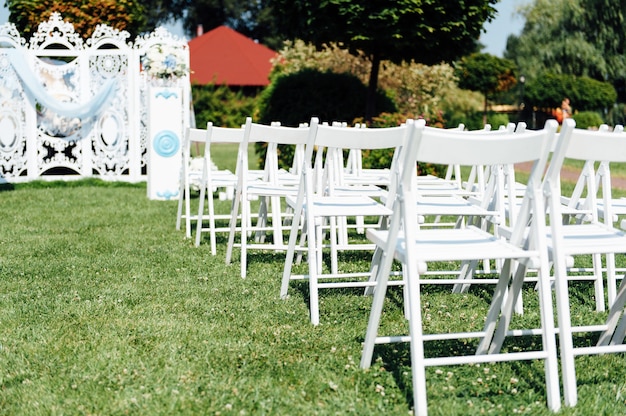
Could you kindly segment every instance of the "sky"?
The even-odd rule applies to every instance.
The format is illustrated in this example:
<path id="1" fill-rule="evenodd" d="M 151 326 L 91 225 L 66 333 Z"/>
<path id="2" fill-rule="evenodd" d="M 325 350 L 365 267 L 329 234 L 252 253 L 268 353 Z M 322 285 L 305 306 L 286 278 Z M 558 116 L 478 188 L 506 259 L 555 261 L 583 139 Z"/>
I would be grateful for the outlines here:
<path id="1" fill-rule="evenodd" d="M 506 40 L 510 34 L 514 34 L 518 35 L 522 30 L 524 22 L 520 16 L 515 16 L 515 10 L 521 5 L 528 3 L 533 0 L 501 0 L 495 6 L 498 11 L 495 20 L 485 25 L 487 32 L 482 34 L 480 40 L 486 47 L 483 51 L 500 57 L 501 58 L 506 47 Z M 6 7 L 0 7 L 0 24 L 7 22 L 9 13 Z M 182 30 L 179 34 L 180 25 L 168 26 L 168 28 L 173 34 L 182 35 Z"/>
<path id="2" fill-rule="evenodd" d="M 521 5 L 529 4 L 531 0 L 500 0 L 495 7 L 498 11 L 495 19 L 491 22 L 485 24 L 486 33 L 481 34 L 480 42 L 486 46 L 484 52 L 501 57 L 506 48 L 506 43 L 508 36 L 512 34 L 519 35 L 523 29 L 524 21 L 522 17 L 515 14 L 515 12 Z"/>

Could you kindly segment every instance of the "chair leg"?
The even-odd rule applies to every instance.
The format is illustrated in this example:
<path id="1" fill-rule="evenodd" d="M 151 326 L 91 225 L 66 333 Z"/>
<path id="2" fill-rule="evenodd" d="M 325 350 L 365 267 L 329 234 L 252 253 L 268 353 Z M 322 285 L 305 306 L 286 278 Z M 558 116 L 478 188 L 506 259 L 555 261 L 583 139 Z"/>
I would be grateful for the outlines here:
<path id="1" fill-rule="evenodd" d="M 569 301 L 567 275 L 563 272 L 565 269 L 563 264 L 561 269 L 557 264 L 555 268 L 555 287 L 557 307 L 561 362 L 564 402 L 566 406 L 575 406 L 577 402 L 577 392 L 573 342 L 572 337 L 571 315 Z M 557 257 L 556 263 L 565 261 Z"/>
<path id="2" fill-rule="evenodd" d="M 304 251 L 304 250 L 301 248 L 306 247 L 307 241 L 308 230 L 307 229 L 307 223 L 306 218 L 303 223 L 303 224 L 300 236 L 300 241 L 298 245 L 296 246 L 300 248 L 297 253 L 296 256 L 295 264 L 301 264 Z"/>
<path id="3" fill-rule="evenodd" d="M 616 278 L 615 253 L 607 253 L 606 256 L 607 283 L 608 304 L 610 308 L 615 301 L 617 294 L 616 295 L 617 285 Z"/>
<path id="4" fill-rule="evenodd" d="M 498 283 L 488 315 L 485 334 L 477 350 L 477 354 L 489 353 L 496 354 L 500 352 L 514 312 L 521 294 L 522 287 L 527 270 L 525 266 L 514 261 L 506 261 L 502 268 L 502 273 L 506 273 L 507 278 L 501 279 L 501 282 L 510 282 L 510 268 L 512 264 L 516 264 L 516 271 L 509 288 L 508 283 Z M 550 277 L 543 267 L 544 273 L 539 275 L 539 298 L 541 318 L 542 338 L 542 345 L 546 355 L 544 366 L 546 382 L 547 405 L 553 411 L 557 412 L 561 408 L 558 368 L 558 362 L 553 313 L 552 308 L 552 295 Z M 500 311 L 500 318 L 495 317 Z"/>
<path id="5" fill-rule="evenodd" d="M 309 250 L 309 263 L 311 258 L 315 259 L 316 263 L 317 271 L 321 272 L 323 268 L 323 243 L 324 233 L 323 226 L 318 223 L 319 219 L 318 217 L 315 221 L 315 228 L 309 237 L 308 246 L 313 248 L 313 251 Z"/>
<path id="6" fill-rule="evenodd" d="M 621 283 L 616 293 L 616 296 L 613 303 L 610 308 L 606 323 L 607 323 L 607 328 L 601 335 L 597 344 L 599 346 L 620 344 L 623 342 L 626 329 L 626 319 L 624 319 L 624 306 L 626 303 L 626 278 L 623 278 Z"/>
<path id="7" fill-rule="evenodd" d="M 181 174 L 181 185 L 179 189 L 179 197 L 177 211 L 176 226 L 176 230 L 180 230 L 181 226 L 182 215 L 182 211 L 184 198 L 184 182 Z"/>
<path id="8" fill-rule="evenodd" d="M 340 225 L 338 225 L 338 222 L 341 222 L 342 218 L 330 217 L 329 222 L 329 233 L 330 245 L 331 267 L 331 273 L 338 274 L 338 251 L 337 247 L 338 243 L 338 233 L 342 232 Z M 322 242 L 323 241 L 319 240 L 320 248 L 320 259 L 322 255 L 321 248 Z"/>
<path id="9" fill-rule="evenodd" d="M 424 341 L 422 325 L 421 306 L 421 297 L 416 264 L 408 264 L 408 270 L 413 269 L 413 271 L 408 271 L 408 275 L 406 281 L 406 289 L 408 294 L 410 349 L 413 391 L 414 407 L 414 414 L 423 416 L 427 416 L 426 367 L 424 357 Z M 415 263 L 415 261 L 409 261 L 409 263 Z"/>
<path id="10" fill-rule="evenodd" d="M 383 306 L 387 291 L 388 285 L 389 274 L 386 267 L 389 263 L 388 269 L 390 270 L 391 261 L 386 258 L 388 257 L 381 248 L 379 257 L 382 263 L 374 268 L 377 270 L 375 281 L 376 280 L 375 290 L 373 292 L 373 300 L 364 342 L 360 365 L 361 368 L 366 369 L 371 366 L 372 359 L 382 312 Z"/>
<path id="11" fill-rule="evenodd" d="M 501 310 L 501 314 L 498 326 L 495 332 L 493 342 L 491 348 L 490 353 L 499 353 L 502 346 L 513 315 L 514 309 L 518 299 L 527 270 L 525 266 L 518 264 L 515 274 L 509 287 L 505 290 L 504 301 L 504 305 Z M 511 260 L 511 264 L 516 263 Z"/>
<path id="12" fill-rule="evenodd" d="M 559 411 L 561 407 L 561 399 L 559 381 L 557 348 L 556 341 L 554 322 L 551 281 L 548 267 L 543 267 L 539 274 L 540 288 L 539 292 L 542 334 L 542 340 L 543 348 L 547 355 L 544 361 L 544 369 L 546 377 L 546 383 L 547 405 L 553 412 Z M 524 278 L 520 278 L 520 289 Z"/>
<path id="13" fill-rule="evenodd" d="M 595 278 L 594 285 L 595 289 L 596 305 L 596 311 L 600 312 L 604 312 L 606 308 L 604 298 L 604 274 L 602 268 L 602 256 L 599 254 L 593 254 L 593 266 Z M 608 268 L 607 270 L 607 278 L 608 276 Z M 612 303 L 609 301 L 609 305 Z"/>
<path id="14" fill-rule="evenodd" d="M 226 264 L 230 264 L 232 259 L 232 255 L 234 246 L 235 235 L 237 226 L 237 219 L 239 215 L 239 211 L 240 205 L 239 200 L 240 198 L 238 194 L 234 196 L 231 210 L 230 227 L 228 240 L 227 247 L 226 257 L 225 258 Z"/>
<path id="15" fill-rule="evenodd" d="M 382 261 L 382 257 L 384 254 L 384 250 L 377 246 L 372 257 L 370 269 L 370 276 L 368 280 L 369 284 L 375 282 L 378 274 L 378 270 Z M 369 285 L 365 287 L 364 294 L 366 296 L 371 296 L 374 292 L 376 285 Z"/>
<path id="16" fill-rule="evenodd" d="M 302 220 L 302 213 L 303 209 L 301 200 L 300 202 L 299 200 L 294 211 L 294 215 L 292 219 L 288 245 L 282 278 L 280 295 L 281 299 L 285 299 L 288 295 L 288 291 L 295 254 L 298 237 L 298 233 L 300 225 L 300 221 Z M 303 235 L 307 226 L 306 219 L 302 231 Z"/>
<path id="17" fill-rule="evenodd" d="M 191 238 L 191 220 L 192 220 L 190 212 L 191 211 L 190 206 L 190 190 L 188 184 L 186 184 L 184 192 L 185 195 L 184 200 L 185 210 L 186 238 Z"/>
<path id="18" fill-rule="evenodd" d="M 284 247 L 284 243 L 282 225 L 282 217 L 281 202 L 280 197 L 271 197 L 270 201 L 271 207 L 271 215 L 273 238 L 273 244 L 277 247 Z"/>
<path id="19" fill-rule="evenodd" d="M 195 245 L 197 248 L 200 244 L 201 239 L 201 235 L 203 231 L 204 202 L 205 195 L 206 193 L 205 184 L 203 183 L 200 188 L 198 215 L 197 225 L 196 232 Z"/>
<path id="20" fill-rule="evenodd" d="M 207 201 L 209 212 L 209 230 L 211 251 L 212 255 L 216 255 L 216 235 L 215 214 L 215 210 L 213 198 L 213 192 L 207 192 Z"/>
<path id="21" fill-rule="evenodd" d="M 309 236 L 308 247 L 308 263 L 309 275 L 308 273 L 309 285 L 310 317 L 312 325 L 319 325 L 320 316 L 319 309 L 319 294 L 318 279 L 319 271 L 321 271 L 321 247 L 317 247 L 321 242 L 321 226 L 316 227 L 318 231 L 311 232 Z"/>
<path id="22" fill-rule="evenodd" d="M 506 296 L 510 279 L 510 272 L 511 262 L 509 259 L 503 266 L 501 273 L 501 277 L 496 285 L 490 306 L 487 315 L 484 328 L 484 335 L 477 349 L 476 354 L 482 354 L 493 353 L 496 349 L 493 345 L 495 332 L 498 326 L 498 320 L 502 310 L 502 305 Z"/>
<path id="23" fill-rule="evenodd" d="M 463 261 L 461 265 L 459 276 L 460 279 L 472 279 L 477 266 L 478 266 L 478 260 L 472 260 L 470 261 Z M 470 284 L 463 284 L 457 283 L 453 285 L 452 293 L 465 293 L 470 289 Z"/>
<path id="24" fill-rule="evenodd" d="M 260 200 L 257 222 L 255 234 L 255 242 L 260 243 L 264 243 L 266 235 L 266 229 L 268 222 L 268 206 L 267 201 L 268 197 L 262 196 Z"/>
<path id="25" fill-rule="evenodd" d="M 250 205 L 247 200 L 242 201 L 241 231 L 240 235 L 241 239 L 240 250 L 240 276 L 245 279 L 247 272 L 247 241 L 249 237 L 248 234 L 249 230 L 251 230 L 251 216 Z"/>

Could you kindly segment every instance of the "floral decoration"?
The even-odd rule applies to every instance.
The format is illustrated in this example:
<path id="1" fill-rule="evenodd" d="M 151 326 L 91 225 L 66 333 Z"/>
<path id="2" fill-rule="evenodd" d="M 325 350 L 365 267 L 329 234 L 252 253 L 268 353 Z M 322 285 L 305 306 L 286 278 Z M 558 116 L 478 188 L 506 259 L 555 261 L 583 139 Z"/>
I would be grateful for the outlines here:
<path id="1" fill-rule="evenodd" d="M 186 61 L 183 47 L 167 44 L 157 44 L 148 49 L 147 53 L 142 57 L 141 62 L 144 71 L 152 78 L 167 79 L 182 77 L 189 73 L 189 68 Z"/>

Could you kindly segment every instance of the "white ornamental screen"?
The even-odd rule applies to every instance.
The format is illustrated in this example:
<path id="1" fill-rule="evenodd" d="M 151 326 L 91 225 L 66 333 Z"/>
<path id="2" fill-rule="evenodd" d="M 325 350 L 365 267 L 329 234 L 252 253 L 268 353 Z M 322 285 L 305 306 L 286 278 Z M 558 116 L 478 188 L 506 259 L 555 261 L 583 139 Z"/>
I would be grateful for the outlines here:
<path id="1" fill-rule="evenodd" d="M 180 113 L 170 115 L 183 128 L 189 124 L 189 82 L 188 71 L 181 71 L 176 77 L 156 77 L 140 65 L 152 45 L 167 45 L 177 51 L 185 70 L 188 68 L 189 56 L 186 43 L 162 28 L 136 40 L 134 45 L 127 41 L 129 33 L 100 24 L 85 42 L 74 30 L 73 25 L 63 21 L 60 14 L 54 13 L 48 21 L 40 24 L 37 31 L 28 42 L 20 36 L 13 24 L 0 25 L 0 182 L 14 182 L 38 179 L 67 179 L 87 177 L 97 177 L 108 180 L 144 181 L 148 172 L 147 139 L 150 124 L 147 100 L 149 85 L 156 83 L 175 86 L 183 91 Z"/>

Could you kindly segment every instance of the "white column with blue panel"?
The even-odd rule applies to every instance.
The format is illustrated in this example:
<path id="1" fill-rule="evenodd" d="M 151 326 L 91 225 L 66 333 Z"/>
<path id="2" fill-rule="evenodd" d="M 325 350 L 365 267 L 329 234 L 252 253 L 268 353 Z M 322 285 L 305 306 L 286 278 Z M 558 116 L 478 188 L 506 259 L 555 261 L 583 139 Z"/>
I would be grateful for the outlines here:
<path id="1" fill-rule="evenodd" d="M 182 95 L 183 89 L 179 87 L 150 87 L 149 118 L 148 169 L 147 191 L 149 199 L 158 200 L 173 200 L 179 198 L 179 180 L 181 161 L 182 157 L 181 152 L 183 136 L 183 99 Z"/>

